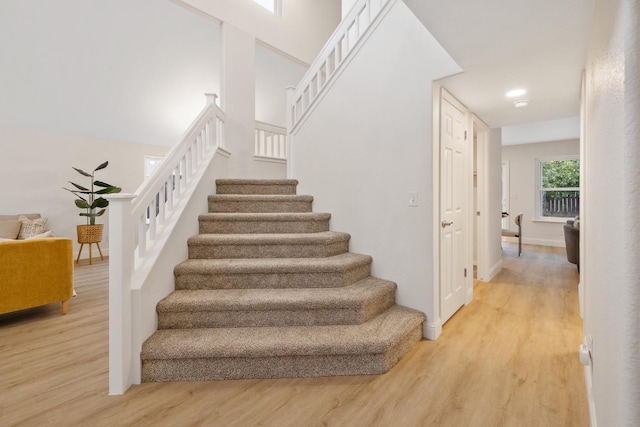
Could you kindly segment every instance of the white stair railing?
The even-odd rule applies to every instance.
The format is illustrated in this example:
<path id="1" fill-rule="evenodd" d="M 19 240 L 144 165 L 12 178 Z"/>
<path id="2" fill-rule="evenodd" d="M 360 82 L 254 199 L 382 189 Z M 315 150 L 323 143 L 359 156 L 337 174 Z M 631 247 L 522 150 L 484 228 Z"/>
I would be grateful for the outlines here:
<path id="1" fill-rule="evenodd" d="M 288 124 L 290 133 L 297 126 L 319 99 L 322 94 L 357 50 L 366 36 L 371 33 L 372 26 L 383 10 L 389 10 L 389 6 L 397 0 L 359 0 L 341 22 L 306 73 L 297 87 L 288 96 Z"/>
<path id="2" fill-rule="evenodd" d="M 180 213 L 218 149 L 224 149 L 224 113 L 216 104 L 217 95 L 207 94 L 207 105 L 191 125 L 180 142 L 167 154 L 151 176 L 147 178 L 134 194 L 109 194 L 109 238 L 110 250 L 109 275 L 109 394 L 122 394 L 132 383 L 136 383 L 138 350 L 142 343 L 135 341 L 137 336 L 134 332 L 140 329 L 138 313 L 132 313 L 132 290 L 139 287 L 146 279 L 166 240 L 177 224 Z"/>
<path id="3" fill-rule="evenodd" d="M 272 159 L 279 159 L 286 160 L 287 156 L 287 146 L 286 142 L 287 136 L 287 132 L 286 128 L 258 121 L 255 121 L 255 135 L 254 156 Z"/>
<path id="4" fill-rule="evenodd" d="M 147 179 L 135 194 L 135 200 L 132 207 L 132 217 L 136 220 L 137 251 L 134 264 L 137 270 L 146 260 L 147 247 L 157 241 L 158 228 L 166 224 L 166 218 L 171 212 L 184 193 L 188 186 L 195 185 L 193 178 L 196 172 L 218 147 L 224 148 L 224 113 L 215 104 L 216 95 L 209 95 L 210 99 L 205 108 L 191 126 L 184 136 L 181 143 L 169 152 L 154 174 Z"/>

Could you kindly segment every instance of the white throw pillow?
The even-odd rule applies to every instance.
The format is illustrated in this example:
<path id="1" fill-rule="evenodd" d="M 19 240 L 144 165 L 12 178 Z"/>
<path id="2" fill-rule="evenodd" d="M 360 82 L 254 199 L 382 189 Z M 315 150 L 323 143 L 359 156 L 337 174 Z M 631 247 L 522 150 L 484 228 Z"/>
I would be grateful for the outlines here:
<path id="1" fill-rule="evenodd" d="M 46 217 L 34 219 L 32 220 L 23 215 L 18 218 L 21 223 L 21 227 L 17 238 L 19 240 L 34 236 L 45 232 L 44 228 L 47 221 Z"/>
<path id="2" fill-rule="evenodd" d="M 55 237 L 52 231 L 53 230 L 50 230 L 43 233 L 34 235 L 26 238 L 23 240 L 37 239 L 42 238 L 46 238 Z"/>

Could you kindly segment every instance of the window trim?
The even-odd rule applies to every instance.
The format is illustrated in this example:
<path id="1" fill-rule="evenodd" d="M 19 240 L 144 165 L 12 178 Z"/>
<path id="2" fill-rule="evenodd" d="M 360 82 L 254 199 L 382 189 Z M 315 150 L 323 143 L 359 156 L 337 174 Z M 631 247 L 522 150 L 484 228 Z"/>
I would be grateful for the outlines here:
<path id="1" fill-rule="evenodd" d="M 579 187 L 542 188 L 542 165 L 544 162 L 551 161 L 576 160 L 580 163 L 580 157 L 579 153 L 574 155 L 567 155 L 551 156 L 536 158 L 536 180 L 535 203 L 535 209 L 536 215 L 534 219 L 535 222 L 565 222 L 570 217 L 548 216 L 543 216 L 542 211 L 542 191 L 577 191 L 579 195 L 581 192 L 581 188 Z"/>

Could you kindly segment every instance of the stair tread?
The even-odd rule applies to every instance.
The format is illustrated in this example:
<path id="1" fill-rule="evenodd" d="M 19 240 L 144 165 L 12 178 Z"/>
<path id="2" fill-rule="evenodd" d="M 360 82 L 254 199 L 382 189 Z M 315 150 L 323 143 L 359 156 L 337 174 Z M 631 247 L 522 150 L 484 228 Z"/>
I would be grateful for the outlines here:
<path id="1" fill-rule="evenodd" d="M 307 272 L 311 273 L 334 272 L 341 272 L 355 265 L 363 265 L 371 263 L 372 256 L 353 253 L 345 253 L 329 257 L 319 258 L 258 258 L 202 259 L 189 259 L 175 267 L 176 274 L 200 273 L 215 273 L 219 274 L 232 273 L 244 273 L 248 274 L 259 273 L 294 273 Z"/>
<path id="2" fill-rule="evenodd" d="M 202 290 L 177 290 L 158 303 L 158 312 L 198 311 L 279 310 L 285 309 L 292 310 L 324 309 L 328 308 L 337 309 L 353 308 L 358 309 L 367 301 L 374 297 L 395 291 L 396 284 L 390 281 L 369 277 L 353 284 L 340 288 L 309 288 L 287 289 L 224 289 Z"/>
<path id="3" fill-rule="evenodd" d="M 266 201 L 270 202 L 283 201 L 287 202 L 290 201 L 300 201 L 313 202 L 313 196 L 307 195 L 272 194 L 216 194 L 208 196 L 209 199 L 215 201 L 247 201 L 256 202 Z"/>
<path id="4" fill-rule="evenodd" d="M 300 356 L 310 355 L 375 354 L 382 353 L 393 347 L 402 337 L 405 332 L 414 328 L 425 320 L 423 312 L 396 305 L 368 322 L 356 325 L 303 326 L 283 327 L 204 328 L 200 329 L 168 329 L 156 331 L 143 345 L 141 355 L 142 360 L 161 359 L 209 358 L 224 357 L 273 357 L 293 355 Z"/>
<path id="5" fill-rule="evenodd" d="M 328 231 L 323 232 L 309 233 L 293 233 L 287 234 L 281 233 L 229 234 L 201 234 L 188 238 L 188 245 L 211 245 L 215 244 L 228 245 L 293 245 L 316 244 L 327 244 L 344 241 L 350 239 L 350 235 L 347 233 Z"/>
<path id="6" fill-rule="evenodd" d="M 325 221 L 331 218 L 331 214 L 327 213 L 304 212 L 302 213 L 281 213 L 277 212 L 263 213 L 236 213 L 238 212 L 226 213 L 216 212 L 203 214 L 198 217 L 199 221 Z"/>

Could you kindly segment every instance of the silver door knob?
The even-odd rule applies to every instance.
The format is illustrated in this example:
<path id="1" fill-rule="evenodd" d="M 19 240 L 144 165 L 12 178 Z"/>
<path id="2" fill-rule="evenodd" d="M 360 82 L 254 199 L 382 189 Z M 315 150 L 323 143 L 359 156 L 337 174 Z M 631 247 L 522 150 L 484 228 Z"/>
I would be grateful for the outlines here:
<path id="1" fill-rule="evenodd" d="M 445 221 L 444 220 L 441 222 L 442 228 L 444 228 L 453 224 L 453 222 Z"/>

